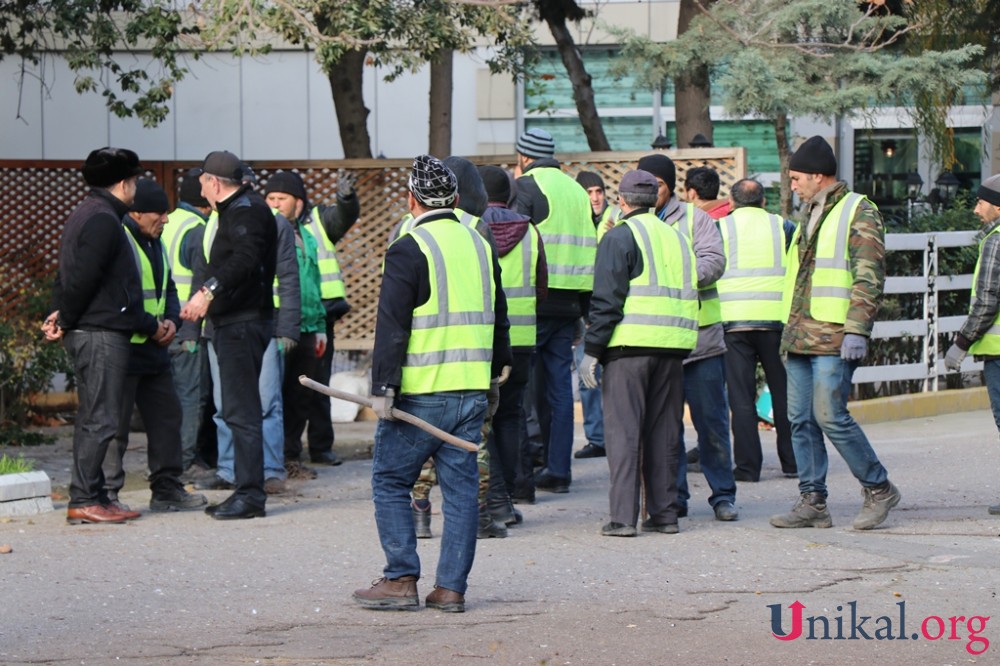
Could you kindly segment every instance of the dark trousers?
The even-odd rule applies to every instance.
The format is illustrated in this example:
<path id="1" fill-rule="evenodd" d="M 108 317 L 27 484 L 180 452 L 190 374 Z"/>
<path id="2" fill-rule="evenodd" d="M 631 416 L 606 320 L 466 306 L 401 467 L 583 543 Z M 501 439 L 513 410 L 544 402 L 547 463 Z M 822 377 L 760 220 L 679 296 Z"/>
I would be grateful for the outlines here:
<path id="1" fill-rule="evenodd" d="M 107 451 L 117 431 L 120 419 L 121 403 L 131 350 L 130 335 L 121 332 L 71 330 L 65 334 L 65 346 L 73 362 L 79 403 L 74 429 L 73 448 L 73 468 L 71 474 L 69 507 L 73 508 L 108 503 L 104 490 L 105 480 L 102 467 Z"/>
<path id="2" fill-rule="evenodd" d="M 310 453 L 323 453 L 331 450 L 334 444 L 335 436 L 331 418 L 331 406 L 329 396 L 310 390 L 307 400 L 308 410 L 308 424 L 307 437 Z M 332 361 L 334 353 L 334 329 L 335 319 L 328 315 L 326 321 L 327 347 L 319 363 L 315 376 L 309 375 L 313 379 L 325 385 L 329 383 L 332 371 Z"/>
<path id="3" fill-rule="evenodd" d="M 271 320 L 255 320 L 228 324 L 215 327 L 213 342 L 218 356 L 222 403 L 222 417 L 232 431 L 234 450 L 235 496 L 241 496 L 250 504 L 261 507 L 265 506 L 266 496 L 263 489 L 264 476 L 263 427 L 262 408 L 258 386 L 264 352 L 272 335 L 273 325 Z"/>
<path id="4" fill-rule="evenodd" d="M 756 369 L 758 360 L 763 368 L 772 399 L 774 421 L 777 437 L 777 450 L 782 472 L 795 473 L 797 468 L 791 441 L 791 431 L 787 414 L 787 385 L 786 370 L 779 353 L 781 330 L 753 330 L 749 331 L 726 332 L 725 339 L 727 350 L 725 356 L 728 393 L 732 416 L 733 454 L 735 470 L 755 480 L 759 479 L 763 460 L 756 408 L 757 393 L 756 386 Z"/>
<path id="5" fill-rule="evenodd" d="M 118 430 L 112 445 L 108 448 L 103 465 L 106 492 L 109 499 L 116 499 L 125 482 L 124 456 L 127 450 L 133 406 L 138 407 L 147 435 L 147 455 L 150 474 L 149 483 L 153 498 L 170 495 L 184 488 L 178 478 L 182 472 L 182 447 L 181 442 L 182 410 L 170 371 L 153 375 L 129 375 L 126 379 L 122 396 L 122 406 Z"/>
<path id="6" fill-rule="evenodd" d="M 604 366 L 602 387 L 607 459 L 610 472 L 610 515 L 613 522 L 636 526 L 640 512 L 641 488 L 645 488 L 647 513 L 654 524 L 676 524 L 678 519 L 677 488 L 678 459 L 681 452 L 680 434 L 684 400 L 682 358 L 667 356 L 641 356 L 615 359 Z"/>
<path id="7" fill-rule="evenodd" d="M 500 387 L 500 396 L 498 408 L 492 419 L 492 438 L 495 448 L 491 450 L 490 467 L 491 479 L 498 474 L 503 480 L 507 495 L 514 493 L 521 448 L 522 434 L 524 427 L 523 399 L 530 371 L 531 353 L 514 352 L 512 370 L 506 383 Z"/>
<path id="8" fill-rule="evenodd" d="M 214 394 L 212 377 L 209 360 L 208 340 L 202 337 L 199 341 L 200 373 L 200 421 L 198 430 L 195 461 L 199 460 L 210 468 L 216 467 L 218 455 L 218 443 L 216 427 L 214 418 L 215 412 Z"/>
<path id="9" fill-rule="evenodd" d="M 282 390 L 284 409 L 284 460 L 295 461 L 300 458 L 302 451 L 302 436 L 306 428 L 307 422 L 311 424 L 314 419 L 315 407 L 314 396 L 327 397 L 318 392 L 300 385 L 299 376 L 304 375 L 324 385 L 329 383 L 329 374 L 324 379 L 321 371 L 322 359 L 315 356 L 315 343 L 316 335 L 312 333 L 302 333 L 299 344 L 292 353 L 285 355 L 285 371 Z M 329 399 L 327 398 L 325 421 L 330 423 Z M 319 453 L 313 447 L 314 442 L 310 437 L 310 453 Z"/>
<path id="10" fill-rule="evenodd" d="M 544 375 L 544 394 L 538 396 L 550 408 L 547 423 L 547 443 L 546 464 L 549 475 L 569 481 L 571 477 L 571 467 L 574 423 L 572 381 L 572 366 L 573 358 L 572 343 L 579 317 L 564 317 L 538 316 L 537 321 L 537 371 Z M 544 418 L 540 409 L 539 418 Z M 542 421 L 543 432 L 546 427 Z"/>

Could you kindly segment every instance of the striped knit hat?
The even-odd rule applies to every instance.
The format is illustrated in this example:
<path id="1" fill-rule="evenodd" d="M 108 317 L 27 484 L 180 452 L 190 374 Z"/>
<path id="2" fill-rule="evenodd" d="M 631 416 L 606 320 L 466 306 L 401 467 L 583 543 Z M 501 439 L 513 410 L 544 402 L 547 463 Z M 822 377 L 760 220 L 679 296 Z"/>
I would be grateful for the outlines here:
<path id="1" fill-rule="evenodd" d="M 429 208 L 446 208 L 452 206 L 457 195 L 458 185 L 455 175 L 443 162 L 429 155 L 418 155 L 414 160 L 408 184 L 409 190 L 420 203 Z"/>
<path id="2" fill-rule="evenodd" d="M 533 128 L 524 132 L 517 141 L 516 148 L 516 152 L 530 158 L 548 158 L 553 157 L 555 150 L 555 143 L 553 137 L 547 132 L 537 128 Z"/>

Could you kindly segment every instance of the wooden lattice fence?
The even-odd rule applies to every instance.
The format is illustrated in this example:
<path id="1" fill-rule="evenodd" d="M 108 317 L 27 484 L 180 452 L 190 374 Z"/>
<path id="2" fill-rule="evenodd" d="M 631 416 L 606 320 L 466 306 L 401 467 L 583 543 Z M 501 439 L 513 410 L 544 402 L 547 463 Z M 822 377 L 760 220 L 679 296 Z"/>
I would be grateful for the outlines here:
<path id="1" fill-rule="evenodd" d="M 338 173 L 345 169 L 357 175 L 357 190 L 361 205 L 361 218 L 337 245 L 352 311 L 337 325 L 336 344 L 338 349 L 370 349 L 373 341 L 382 260 L 391 229 L 405 213 L 406 187 L 411 160 L 372 160 L 306 161 L 251 161 L 262 186 L 275 171 L 294 170 L 303 176 L 312 203 L 335 202 Z M 6 315 L 21 307 L 30 291 L 48 283 L 57 267 L 59 237 L 65 219 L 87 191 L 75 162 L 54 162 L 0 161 L 0 249 L 0 306 Z M 722 185 L 720 196 L 727 196 L 730 186 L 747 172 L 744 148 L 710 149 L 666 151 L 678 166 L 678 193 L 682 195 L 685 171 L 696 166 L 711 166 L 719 172 Z M 618 181 L 647 152 L 558 154 L 567 173 L 574 176 L 583 169 L 598 172 L 607 184 L 610 200 L 616 200 Z M 185 172 L 196 163 L 188 162 L 143 162 L 150 177 L 156 178 L 175 199 Z M 493 164 L 508 167 L 515 161 L 512 155 L 470 158 L 474 164 Z"/>

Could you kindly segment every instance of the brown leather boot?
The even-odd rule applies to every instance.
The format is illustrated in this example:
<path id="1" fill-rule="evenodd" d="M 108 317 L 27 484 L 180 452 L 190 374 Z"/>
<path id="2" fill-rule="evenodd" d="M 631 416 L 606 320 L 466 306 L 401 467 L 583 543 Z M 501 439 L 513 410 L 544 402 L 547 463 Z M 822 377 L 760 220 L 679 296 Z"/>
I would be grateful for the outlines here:
<path id="1" fill-rule="evenodd" d="M 363 607 L 373 609 L 405 610 L 419 607 L 419 600 L 417 590 L 417 576 L 403 576 L 397 579 L 380 578 L 374 581 L 370 588 L 356 590 L 353 594 L 353 599 Z"/>
<path id="2" fill-rule="evenodd" d="M 464 601 L 464 595 L 455 591 L 440 587 L 435 586 L 435 590 L 426 597 L 425 603 L 427 608 L 436 609 L 442 612 L 452 612 L 457 613 L 464 612 L 465 608 Z"/>

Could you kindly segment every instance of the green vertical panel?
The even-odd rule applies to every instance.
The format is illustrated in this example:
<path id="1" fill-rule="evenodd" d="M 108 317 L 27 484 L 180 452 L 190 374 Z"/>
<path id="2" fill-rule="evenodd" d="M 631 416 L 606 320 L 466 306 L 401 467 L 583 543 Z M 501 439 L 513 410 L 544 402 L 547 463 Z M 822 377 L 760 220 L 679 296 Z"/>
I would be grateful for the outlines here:
<path id="1" fill-rule="evenodd" d="M 773 125 L 767 121 L 744 120 L 746 121 L 725 121 L 713 123 L 713 130 L 714 146 L 719 147 L 745 147 L 747 151 L 747 163 L 748 173 L 753 174 L 765 172 L 780 172 L 780 163 Z"/>
<path id="2" fill-rule="evenodd" d="M 596 105 L 600 108 L 614 107 L 623 108 L 650 108 L 653 96 L 650 90 L 636 85 L 633 78 L 628 76 L 616 80 L 609 72 L 615 50 L 604 48 L 581 49 L 586 70 L 591 76 Z M 525 103 L 528 109 L 542 108 L 575 109 L 572 88 L 568 75 L 557 51 L 551 49 L 540 52 L 540 62 L 535 71 L 535 75 L 525 83 Z"/>

